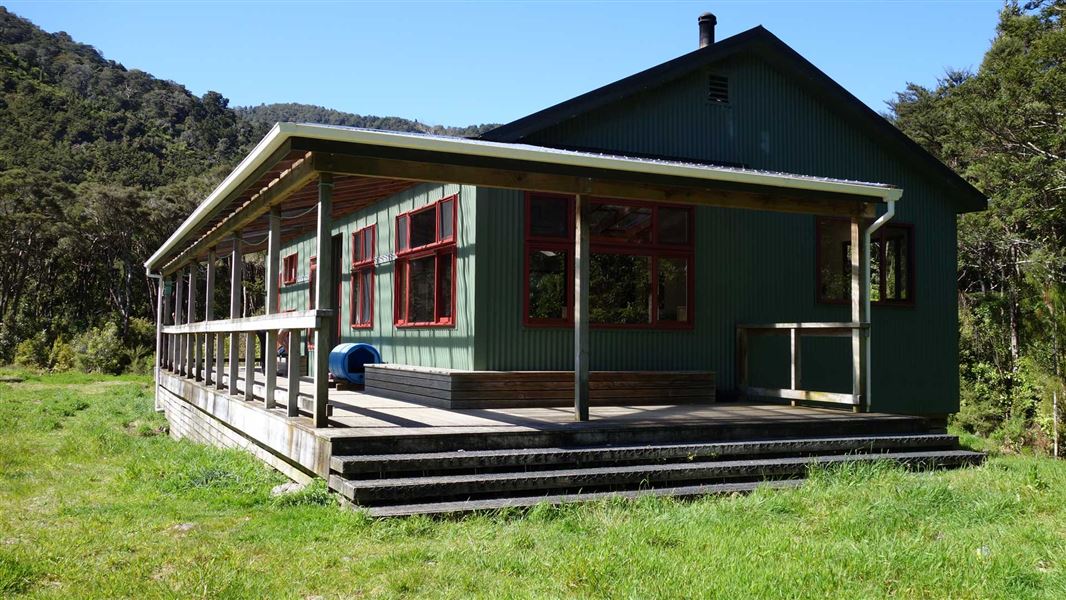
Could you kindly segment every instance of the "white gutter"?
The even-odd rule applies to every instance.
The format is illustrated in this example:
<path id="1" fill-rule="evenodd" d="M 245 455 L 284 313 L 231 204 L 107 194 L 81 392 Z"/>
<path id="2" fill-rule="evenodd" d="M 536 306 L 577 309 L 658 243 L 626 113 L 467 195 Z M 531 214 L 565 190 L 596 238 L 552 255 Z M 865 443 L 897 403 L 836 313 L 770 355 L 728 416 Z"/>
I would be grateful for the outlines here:
<path id="1" fill-rule="evenodd" d="M 866 196 L 883 202 L 902 193 L 899 189 L 882 184 L 845 181 L 798 175 L 663 161 L 654 161 L 546 148 L 535 146 L 446 137 L 309 124 L 277 123 L 252 151 L 195 210 L 153 255 L 143 264 L 150 269 L 165 256 L 229 195 L 245 183 L 246 178 L 291 137 L 304 137 L 319 140 L 504 159 L 666 176 L 672 176 L 800 190 Z"/>
<path id="2" fill-rule="evenodd" d="M 864 394 L 867 410 L 871 405 L 872 381 L 872 319 L 870 289 L 871 281 L 870 250 L 871 236 L 885 224 L 892 219 L 895 213 L 895 203 L 902 197 L 902 190 L 894 189 L 896 193 L 886 198 L 887 206 L 886 212 L 880 216 L 864 230 L 863 235 L 864 255 L 868 258 L 864 262 L 863 268 L 864 292 L 864 314 L 869 327 L 864 330 L 864 334 L 867 338 L 865 349 L 866 377 Z"/>

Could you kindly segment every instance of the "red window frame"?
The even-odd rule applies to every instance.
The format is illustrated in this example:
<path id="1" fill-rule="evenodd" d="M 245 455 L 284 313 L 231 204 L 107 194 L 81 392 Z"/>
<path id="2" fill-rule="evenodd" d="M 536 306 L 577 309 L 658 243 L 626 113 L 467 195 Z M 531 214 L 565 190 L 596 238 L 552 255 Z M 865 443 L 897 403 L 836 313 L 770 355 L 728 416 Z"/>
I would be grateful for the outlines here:
<path id="1" fill-rule="evenodd" d="M 298 276 L 298 253 L 293 253 L 282 258 L 281 285 L 290 285 L 296 283 Z"/>
<path id="2" fill-rule="evenodd" d="M 350 325 L 352 329 L 369 329 L 373 327 L 374 295 L 374 254 L 376 247 L 376 225 L 370 225 L 354 232 L 351 237 L 352 257 L 351 270 Z M 363 298 L 360 292 L 364 289 L 361 284 L 364 279 L 369 280 L 369 298 Z M 369 238 L 370 255 L 363 255 L 362 250 L 366 245 L 368 236 Z M 369 318 L 365 321 L 360 321 L 358 317 L 365 313 Z"/>
<path id="3" fill-rule="evenodd" d="M 871 238 L 871 249 L 878 253 L 879 263 L 882 267 L 879 274 L 879 289 L 885 289 L 887 284 L 887 273 L 883 267 L 886 263 L 884 238 L 893 230 L 905 230 L 907 237 L 907 259 L 904 264 L 907 295 L 906 299 L 883 299 L 871 300 L 871 305 L 882 306 L 913 307 L 916 301 L 915 238 L 915 228 L 913 223 L 892 220 L 881 227 Z M 836 217 L 817 217 L 815 221 L 815 277 L 816 281 L 815 292 L 817 302 L 823 304 L 850 305 L 850 285 L 846 297 L 840 298 L 827 296 L 822 293 L 824 280 L 821 266 L 824 258 L 822 250 L 823 224 L 850 226 L 850 219 Z M 847 258 L 846 247 L 850 245 L 850 240 L 841 251 L 845 255 L 838 257 L 850 272 L 850 262 Z M 864 220 L 862 227 L 868 226 L 869 222 Z M 871 252 L 871 261 L 875 258 Z M 875 243 L 881 239 L 880 245 Z"/>
<path id="4" fill-rule="evenodd" d="M 687 330 L 695 328 L 695 212 L 692 206 L 667 204 L 600 197 L 590 197 L 593 209 L 596 205 L 615 205 L 639 208 L 650 208 L 652 213 L 650 242 L 634 243 L 602 236 L 592 236 L 590 243 L 590 254 L 619 254 L 649 258 L 650 321 L 646 323 L 589 323 L 592 328 L 621 329 Z M 573 196 L 525 192 L 525 204 L 523 291 L 523 323 L 530 327 L 560 327 L 573 325 L 574 303 L 573 285 L 567 285 L 566 318 L 537 319 L 530 316 L 530 258 L 533 252 L 544 250 L 565 251 L 568 255 L 566 281 L 573 282 L 575 211 Z M 688 312 L 686 322 L 659 320 L 658 315 L 659 288 L 658 283 L 659 262 L 665 258 L 681 258 L 687 260 L 686 286 Z M 532 232 L 532 201 L 533 197 L 558 199 L 567 201 L 567 238 L 535 236 Z M 657 239 L 659 234 L 659 208 L 683 209 L 688 211 L 687 244 L 666 244 Z"/>
<path id="5" fill-rule="evenodd" d="M 454 327 L 456 322 L 457 222 L 459 196 L 455 194 L 441 199 L 429 205 L 398 215 L 395 220 L 396 244 L 394 311 L 394 324 L 399 327 Z M 428 257 L 434 257 L 434 321 L 410 321 L 411 305 L 410 264 Z M 410 227 L 412 217 L 430 211 L 434 211 L 434 241 L 415 247 L 410 246 Z M 442 264 L 446 260 L 450 265 L 450 300 L 447 311 L 444 310 L 441 285 Z M 446 205 L 451 205 L 450 235 L 442 237 L 443 211 Z"/>

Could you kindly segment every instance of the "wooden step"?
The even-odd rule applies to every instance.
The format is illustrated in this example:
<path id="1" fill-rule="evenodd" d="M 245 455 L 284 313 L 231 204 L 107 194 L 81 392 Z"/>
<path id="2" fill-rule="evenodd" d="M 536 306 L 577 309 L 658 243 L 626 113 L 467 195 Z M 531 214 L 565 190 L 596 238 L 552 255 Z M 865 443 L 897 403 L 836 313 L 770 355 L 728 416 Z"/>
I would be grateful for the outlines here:
<path id="1" fill-rule="evenodd" d="M 725 480 L 799 477 L 805 475 L 810 467 L 852 463 L 864 463 L 886 460 L 921 467 L 951 467 L 980 463 L 984 454 L 959 450 L 945 451 L 904 452 L 888 454 L 856 454 L 717 461 L 710 462 L 612 466 L 588 468 L 461 475 L 444 475 L 366 480 L 352 480 L 336 475 L 330 476 L 330 487 L 353 502 L 360 504 L 409 500 L 417 498 L 456 499 L 491 494 L 515 494 L 532 490 L 558 491 L 587 490 L 609 486 L 646 486 L 653 487 L 683 482 L 711 483 Z"/>
<path id="2" fill-rule="evenodd" d="M 556 505 L 619 498 L 635 499 L 642 496 L 653 496 L 688 497 L 735 493 L 748 493 L 760 488 L 782 489 L 798 487 L 805 482 L 801 479 L 788 479 L 751 482 L 738 482 L 619 491 L 525 496 L 456 501 L 380 506 L 365 508 L 372 517 L 395 517 L 422 514 L 450 514 L 527 507 L 539 504 L 549 504 Z"/>
<path id="3" fill-rule="evenodd" d="M 385 475 L 398 472 L 491 469 L 511 467 L 534 467 L 550 465 L 590 465 L 604 463 L 631 463 L 637 461 L 694 461 L 734 456 L 807 455 L 818 453 L 873 452 L 910 449 L 956 449 L 958 441 L 954 435 L 896 435 L 892 436 L 858 436 L 768 440 L 716 443 L 608 446 L 567 448 L 534 448 L 369 455 L 344 455 L 331 457 L 331 470 L 343 475 L 372 474 Z"/>
<path id="4" fill-rule="evenodd" d="M 775 420 L 724 420 L 716 422 L 677 423 L 667 427 L 659 423 L 603 420 L 575 423 L 540 424 L 536 430 L 505 428 L 490 435 L 479 435 L 441 431 L 412 432 L 397 428 L 395 433 L 383 433 L 372 437 L 360 436 L 349 438 L 339 435 L 331 438 L 333 455 L 376 455 L 380 454 L 494 450 L 520 448 L 554 448 L 613 445 L 677 444 L 789 438 L 911 434 L 929 432 L 928 422 L 922 417 L 904 416 L 852 417 L 848 418 L 831 418 L 794 421 L 787 419 Z"/>

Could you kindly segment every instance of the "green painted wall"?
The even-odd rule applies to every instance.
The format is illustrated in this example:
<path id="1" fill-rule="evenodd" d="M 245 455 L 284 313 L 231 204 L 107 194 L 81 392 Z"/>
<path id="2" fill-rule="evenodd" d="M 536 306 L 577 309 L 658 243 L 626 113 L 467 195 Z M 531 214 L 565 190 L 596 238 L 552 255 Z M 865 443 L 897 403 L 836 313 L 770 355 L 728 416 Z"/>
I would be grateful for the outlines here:
<path id="1" fill-rule="evenodd" d="M 905 189 L 896 220 L 914 224 L 916 299 L 914 307 L 873 307 L 873 410 L 911 413 L 947 413 L 958 409 L 955 213 L 951 198 L 942 183 L 924 174 L 840 118 L 772 67 L 755 58 L 738 58 L 717 66 L 712 72 L 730 77 L 730 106 L 706 102 L 706 72 L 701 72 L 534 134 L 526 142 L 554 146 L 575 146 L 745 164 L 753 168 L 891 183 Z M 695 330 L 687 331 L 592 330 L 591 350 L 592 369 L 709 369 L 717 372 L 723 389 L 734 388 L 734 326 L 744 322 L 849 321 L 848 307 L 819 304 L 815 300 L 815 221 L 813 217 L 708 208 L 697 210 Z M 572 332 L 566 329 L 526 328 L 522 323 L 522 194 L 508 190 L 477 190 L 478 265 L 476 291 L 478 308 L 473 365 L 485 369 L 565 369 L 572 365 Z M 807 340 L 803 375 L 810 388 L 849 390 L 849 344 L 842 340 Z M 781 342 L 753 349 L 753 384 L 783 384 L 787 371 L 785 347 Z"/>
<path id="2" fill-rule="evenodd" d="M 343 236 L 341 327 L 341 341 L 371 343 L 380 350 L 385 362 L 462 369 L 473 368 L 473 348 L 475 295 L 474 274 L 475 262 L 476 206 L 474 188 L 456 185 L 420 185 L 389 198 L 369 208 L 355 212 L 335 221 L 332 233 Z M 374 283 L 375 291 L 373 325 L 371 329 L 350 329 L 351 259 L 351 233 L 374 223 L 377 227 L 376 256 L 389 256 L 395 249 L 394 226 L 396 215 L 434 202 L 451 194 L 458 194 L 456 324 L 447 328 L 398 328 L 393 325 L 393 261 L 376 266 Z M 298 251 L 299 273 L 298 283 L 281 288 L 281 309 L 306 309 L 308 305 L 308 283 L 309 259 L 315 252 L 314 238 L 311 234 L 286 245 L 281 252 L 282 257 Z"/>

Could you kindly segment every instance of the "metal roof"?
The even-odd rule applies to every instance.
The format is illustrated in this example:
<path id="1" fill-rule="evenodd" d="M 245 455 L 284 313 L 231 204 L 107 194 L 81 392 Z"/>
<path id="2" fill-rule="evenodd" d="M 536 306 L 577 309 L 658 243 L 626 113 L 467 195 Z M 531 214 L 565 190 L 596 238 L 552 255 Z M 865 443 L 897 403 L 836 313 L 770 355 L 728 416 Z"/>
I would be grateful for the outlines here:
<path id="1" fill-rule="evenodd" d="M 531 145 L 435 135 L 393 132 L 340 126 L 299 123 L 277 123 L 256 146 L 144 264 L 150 270 L 159 266 L 160 261 L 175 249 L 234 192 L 247 183 L 247 179 L 258 169 L 288 140 L 296 137 L 316 140 L 459 155 L 526 161 L 532 163 L 601 169 L 607 171 L 687 178 L 712 182 L 756 185 L 786 189 L 864 196 L 876 201 L 897 200 L 902 194 L 902 189 L 886 184 L 844 180 L 739 168 L 549 148 Z"/>

